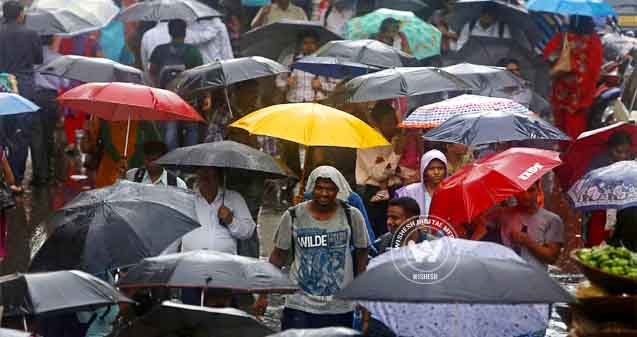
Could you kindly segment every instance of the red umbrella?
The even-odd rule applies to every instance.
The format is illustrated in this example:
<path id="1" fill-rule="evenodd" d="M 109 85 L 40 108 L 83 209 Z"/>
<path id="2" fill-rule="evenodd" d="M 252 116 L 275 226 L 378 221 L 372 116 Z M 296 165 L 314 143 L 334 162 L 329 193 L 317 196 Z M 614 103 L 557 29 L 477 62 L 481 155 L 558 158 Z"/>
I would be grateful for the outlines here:
<path id="1" fill-rule="evenodd" d="M 81 85 L 70 90 L 58 97 L 58 102 L 62 105 L 74 109 L 88 112 L 105 120 L 114 121 L 128 121 L 127 133 L 125 146 L 127 149 L 130 124 L 131 120 L 156 120 L 165 121 L 176 120 L 199 121 L 205 121 L 192 107 L 176 94 L 170 91 L 131 83 L 111 82 L 113 83 L 89 83 Z"/>
<path id="2" fill-rule="evenodd" d="M 609 137 L 616 132 L 624 132 L 632 136 L 633 153 L 637 153 L 637 126 L 632 122 L 620 122 L 609 126 L 581 133 L 563 157 L 564 165 L 555 170 L 563 189 L 567 190 L 580 178 L 586 173 L 593 159 L 606 151 Z"/>
<path id="3" fill-rule="evenodd" d="M 518 193 L 526 190 L 546 173 L 561 164 L 559 152 L 529 148 L 511 148 L 505 151 L 489 156 L 464 167 L 453 175 L 444 180 L 434 194 L 431 205 L 429 214 L 448 221 L 454 225 L 463 225 L 469 222 L 494 205 Z"/>

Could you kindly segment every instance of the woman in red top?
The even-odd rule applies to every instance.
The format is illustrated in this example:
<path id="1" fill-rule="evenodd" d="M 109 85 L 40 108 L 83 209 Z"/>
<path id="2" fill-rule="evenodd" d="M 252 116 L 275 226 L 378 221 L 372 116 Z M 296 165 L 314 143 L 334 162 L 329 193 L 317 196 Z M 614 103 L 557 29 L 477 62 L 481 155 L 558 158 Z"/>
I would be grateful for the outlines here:
<path id="1" fill-rule="evenodd" d="M 544 56 L 552 63 L 558 60 L 562 50 L 564 36 L 566 35 L 570 50 L 571 73 L 555 77 L 553 81 L 551 101 L 557 126 L 574 139 L 581 133 L 587 130 L 588 110 L 592 104 L 596 86 L 599 80 L 603 58 L 603 54 L 601 41 L 594 29 L 594 23 L 591 17 L 577 16 L 571 16 L 568 33 L 557 33 L 545 47 Z"/>

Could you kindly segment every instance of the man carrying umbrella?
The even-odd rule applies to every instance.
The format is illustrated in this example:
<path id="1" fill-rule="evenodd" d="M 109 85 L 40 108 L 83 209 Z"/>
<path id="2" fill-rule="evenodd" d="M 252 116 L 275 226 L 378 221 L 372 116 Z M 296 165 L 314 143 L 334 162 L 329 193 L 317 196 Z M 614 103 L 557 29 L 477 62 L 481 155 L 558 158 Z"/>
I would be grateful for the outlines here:
<path id="1" fill-rule="evenodd" d="M 162 142 L 158 141 L 149 141 L 143 144 L 144 163 L 144 167 L 131 169 L 126 174 L 127 180 L 133 181 L 138 183 L 155 184 L 174 186 L 186 189 L 188 188 L 184 181 L 173 173 L 166 170 L 163 167 L 153 162 L 168 152 L 166 145 Z"/>
<path id="2" fill-rule="evenodd" d="M 312 180 L 308 181 L 309 190 L 313 191 L 312 200 L 300 204 L 290 209 L 283 215 L 275 236 L 275 247 L 270 257 L 270 262 L 278 267 L 282 267 L 286 262 L 288 254 L 292 254 L 292 263 L 289 276 L 300 285 L 302 291 L 289 296 L 286 300 L 282 318 L 282 330 L 336 326 L 350 327 L 352 323 L 354 306 L 349 302 L 333 299 L 333 296 L 357 275 L 365 270 L 368 260 L 368 236 L 363 217 L 359 211 L 337 200 L 338 188 L 334 182 L 339 178 L 335 176 L 336 169 L 324 166 L 316 169 L 310 176 Z M 267 298 L 261 297 L 255 306 L 257 312 L 265 310 L 267 306 Z M 353 245 L 355 254 L 350 252 Z"/>
<path id="3" fill-rule="evenodd" d="M 456 50 L 460 50 L 464 46 L 471 36 L 492 37 L 503 39 L 510 39 L 511 37 L 509 26 L 498 20 L 497 13 L 497 7 L 493 4 L 488 4 L 483 7 L 481 17 L 476 21 L 470 22 L 465 24 L 462 29 L 457 42 L 456 43 Z"/>
<path id="4" fill-rule="evenodd" d="M 498 214 L 494 215 L 495 223 L 500 231 L 502 243 L 512 248 L 523 258 L 532 265 L 545 269 L 547 265 L 556 262 L 560 254 L 564 241 L 564 224 L 559 216 L 537 205 L 539 186 L 537 181 L 527 190 L 516 195 L 517 205 Z"/>
<path id="5" fill-rule="evenodd" d="M 286 19 L 291 20 L 308 21 L 307 15 L 303 9 L 291 3 L 291 0 L 274 0 L 272 4 L 262 7 L 252 21 L 251 26 L 254 28 L 258 27 Z"/>

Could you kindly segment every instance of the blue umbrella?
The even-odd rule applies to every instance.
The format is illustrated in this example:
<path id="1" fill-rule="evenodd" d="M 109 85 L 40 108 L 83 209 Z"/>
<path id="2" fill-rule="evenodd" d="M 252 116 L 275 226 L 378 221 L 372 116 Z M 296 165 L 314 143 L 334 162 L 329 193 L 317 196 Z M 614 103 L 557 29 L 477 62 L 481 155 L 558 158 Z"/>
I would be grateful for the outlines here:
<path id="1" fill-rule="evenodd" d="M 35 104 L 27 99 L 17 94 L 11 93 L 0 93 L 0 116 L 11 115 L 37 111 L 41 108 Z"/>
<path id="2" fill-rule="evenodd" d="M 345 61 L 335 57 L 327 57 L 309 56 L 300 59 L 290 66 L 291 68 L 300 70 L 317 75 L 335 78 L 352 78 L 381 70 L 381 68 L 360 63 Z"/>
<path id="3" fill-rule="evenodd" d="M 564 15 L 576 15 L 596 17 L 609 16 L 616 16 L 616 12 L 608 3 L 603 0 L 530 0 L 527 4 L 527 8 L 532 11 L 554 13 Z"/>
<path id="4" fill-rule="evenodd" d="M 569 190 L 568 194 L 574 207 L 585 211 L 605 209 L 620 209 L 637 206 L 637 174 L 637 161 L 622 161 L 589 172 L 577 181 Z"/>

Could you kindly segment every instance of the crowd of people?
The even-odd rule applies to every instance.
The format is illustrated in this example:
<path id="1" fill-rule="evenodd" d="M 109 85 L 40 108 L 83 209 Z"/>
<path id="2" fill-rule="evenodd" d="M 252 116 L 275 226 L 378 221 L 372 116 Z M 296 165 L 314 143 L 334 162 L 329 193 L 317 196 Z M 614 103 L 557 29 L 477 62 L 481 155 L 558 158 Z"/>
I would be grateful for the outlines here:
<path id="1" fill-rule="evenodd" d="M 225 16 L 190 22 L 175 19 L 167 22 L 126 24 L 115 21 L 102 30 L 73 37 L 41 36 L 25 27 L 25 6 L 16 0 L 3 2 L 0 32 L 0 73 L 7 74 L 4 89 L 32 100 L 41 108 L 37 113 L 1 117 L 1 160 L 4 182 L 15 194 L 67 180 L 65 162 L 78 153 L 89 154 L 86 164 L 95 188 L 110 186 L 122 180 L 192 189 L 197 195 L 195 208 L 201 227 L 183 237 L 177 250 L 182 252 L 203 249 L 259 257 L 257 228 L 259 209 L 263 204 L 291 206 L 282 216 L 274 236 L 274 248 L 268 259 L 277 268 L 289 267 L 289 276 L 302 290 L 286 298 L 281 321 L 281 329 L 351 326 L 356 308 L 352 303 L 333 298 L 334 294 L 366 269 L 369 258 L 390 251 L 393 234 L 409 218 L 428 215 L 434 194 L 443 180 L 473 161 L 512 146 L 509 142 L 475 150 L 461 144 L 436 144 L 422 141 L 422 132 L 398 128 L 400 123 L 410 112 L 404 99 L 338 104 L 338 108 L 356 116 L 375 128 L 391 145 L 365 149 L 314 147 L 304 152 L 297 143 L 252 135 L 240 129 L 229 128 L 229 124 L 249 113 L 274 104 L 324 101 L 338 88 L 340 80 L 295 69 L 278 77 L 252 80 L 234 85 L 228 90 L 211 90 L 188 98 L 207 123 L 173 121 L 160 123 L 144 121 L 112 122 L 90 117 L 90 111 L 74 111 L 57 106 L 56 97 L 79 84 L 38 70 L 65 54 L 108 58 L 140 69 L 147 85 L 170 90 L 170 84 L 181 72 L 209 63 L 239 56 L 238 40 L 244 32 L 282 20 L 315 21 L 337 34 L 344 34 L 347 22 L 370 4 L 344 0 L 305 1 L 302 8 L 290 0 L 278 0 L 259 8 L 242 6 L 240 1 L 210 1 L 212 6 L 224 9 Z M 549 119 L 573 139 L 591 128 L 589 112 L 602 77 L 603 47 L 592 18 L 572 16 L 564 32 L 558 32 L 544 47 L 543 56 L 552 65 Z M 560 184 L 544 180 L 484 213 L 471 224 L 457 228 L 460 238 L 496 242 L 514 249 L 522 258 L 544 270 L 557 261 L 565 244 L 565 225 L 560 216 L 548 210 L 544 196 Z M 299 178 L 288 178 L 283 182 L 259 178 L 223 179 L 219 168 L 199 168 L 192 175 L 170 171 L 154 163 L 158 158 L 180 147 L 232 139 L 276 156 L 300 178 L 306 171 L 305 195 L 295 196 Z M 461 50 L 474 36 L 509 40 L 514 37 L 512 28 L 502 20 L 494 6 L 485 6 L 477 19 L 464 23 L 456 33 L 446 21 L 453 4 L 445 2 L 425 18 L 442 32 L 441 56 Z M 609 151 L 591 163 L 589 170 L 634 157 L 632 136 L 617 132 L 608 141 Z M 507 57 L 492 66 L 502 66 L 527 85 L 501 94 L 529 108 L 533 99 L 533 89 L 549 83 L 530 83 L 522 78 L 521 61 Z M 383 21 L 377 33 L 369 37 L 409 54 L 413 49 L 401 28 L 401 22 L 391 18 Z M 320 49 L 321 39 L 315 31 L 299 32 L 295 52 L 281 55 L 285 66 Z M 586 228 L 587 245 L 618 239 L 606 229 L 606 212 L 592 212 Z M 107 336 L 118 315 L 118 311 L 104 312 L 89 336 Z M 236 299 L 210 289 L 207 299 L 212 306 L 238 305 Z M 268 297 L 263 295 L 241 308 L 262 316 L 268 305 Z M 7 218 L 0 218 L 0 257 L 7 257 Z M 183 291 L 180 296 L 183 303 L 199 305 L 202 291 Z M 561 74 L 555 65 L 562 62 L 565 46 L 570 49 L 569 70 Z M 377 326 L 380 322 L 373 318 L 365 324 L 376 325 L 378 336 L 393 335 Z M 34 176 L 25 177 L 28 152 Z M 425 65 L 439 64 L 440 56 L 420 61 Z M 116 1 L 121 8 L 130 5 L 130 1 Z M 618 61 L 632 63 L 628 54 Z M 617 223 L 626 222 L 618 213 Z"/>

